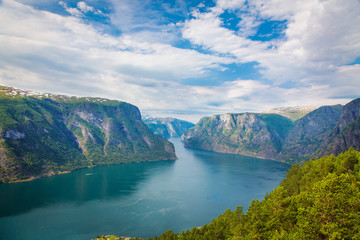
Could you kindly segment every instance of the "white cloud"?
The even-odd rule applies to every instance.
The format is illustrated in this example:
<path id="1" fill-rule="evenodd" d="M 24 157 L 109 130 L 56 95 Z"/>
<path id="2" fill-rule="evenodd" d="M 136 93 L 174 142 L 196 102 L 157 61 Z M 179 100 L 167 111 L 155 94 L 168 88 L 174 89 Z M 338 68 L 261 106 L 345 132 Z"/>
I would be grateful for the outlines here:
<path id="1" fill-rule="evenodd" d="M 124 35 L 116 37 L 100 33 L 93 27 L 84 23 L 81 19 L 70 16 L 66 17 L 44 11 L 40 11 L 12 0 L 4 0 L 0 8 L 0 83 L 21 88 L 36 89 L 41 91 L 63 93 L 86 96 L 102 96 L 130 102 L 142 108 L 153 109 L 162 109 L 174 107 L 177 109 L 184 108 L 183 99 L 178 100 L 174 98 L 187 98 L 186 89 L 176 82 L 183 78 L 205 76 L 208 70 L 220 68 L 220 64 L 232 63 L 234 59 L 203 54 L 193 50 L 176 48 L 168 44 L 145 42 L 131 35 Z"/>
<path id="2" fill-rule="evenodd" d="M 322 79 L 315 76 L 334 73 L 333 77 L 338 76 L 338 70 L 342 65 L 353 62 L 360 54 L 360 32 L 358 28 L 360 24 L 360 2 L 355 0 L 343 1 L 338 0 L 326 1 L 316 1 L 312 0 L 304 1 L 273 0 L 267 1 L 248 1 L 248 5 L 244 6 L 244 1 L 232 1 L 218 0 L 217 6 L 204 13 L 194 12 L 195 19 L 187 20 L 183 29 L 183 37 L 200 46 L 222 54 L 230 54 L 236 57 L 238 62 L 249 62 L 254 61 L 258 62 L 265 79 L 269 79 L 276 84 L 282 84 L 288 81 L 308 81 L 314 75 L 313 81 Z M 251 34 L 252 24 L 258 24 L 257 19 L 280 20 L 287 20 L 287 27 L 284 38 L 267 42 L 253 41 L 245 37 Z M 226 9 L 249 9 L 249 19 L 244 19 L 240 24 L 251 32 L 239 36 L 236 32 L 223 27 L 219 17 Z"/>
<path id="3" fill-rule="evenodd" d="M 166 1 L 138 0 L 124 0 L 120 1 L 116 0 L 110 0 L 112 7 L 113 13 L 110 15 L 111 23 L 119 29 L 122 33 L 127 34 L 136 35 L 137 38 L 147 42 L 173 44 L 181 39 L 181 30 L 182 22 L 176 22 L 167 20 L 176 16 L 181 17 L 187 17 L 189 14 L 186 1 L 180 0 L 174 1 L 170 3 Z M 153 7 L 157 4 L 157 8 Z"/>
<path id="4" fill-rule="evenodd" d="M 222 11 L 226 9 L 238 9 L 242 7 L 246 1 L 244 0 L 219 0 L 217 1 L 216 2 L 216 8 L 215 6 L 216 12 L 219 8 L 219 11 Z"/>
<path id="5" fill-rule="evenodd" d="M 349 97 L 356 97 L 360 88 L 360 65 L 344 65 L 355 60 L 360 54 L 360 38 L 358 29 L 360 25 L 359 4 L 356 0 L 340 1 L 291 1 L 279 0 L 249 1 L 241 22 L 243 34 L 224 28 L 219 15 L 226 9 L 244 9 L 243 1 L 218 1 L 217 6 L 207 12 L 193 12 L 194 18 L 183 23 L 167 24 L 166 29 L 155 20 L 144 23 L 142 17 L 137 18 L 132 4 L 138 5 L 136 9 L 141 9 L 145 6 L 141 1 L 123 2 L 114 1 L 116 11 L 110 18 L 124 33 L 120 36 L 113 36 L 105 34 L 82 20 L 85 13 L 98 11 L 84 2 L 79 2 L 76 8 L 70 8 L 64 3 L 59 3 L 73 15 L 65 17 L 45 11 L 41 11 L 12 0 L 3 0 L 0 10 L 0 84 L 49 92 L 85 96 L 99 96 L 126 101 L 136 105 L 148 113 L 161 116 L 175 116 L 195 121 L 201 116 L 228 112 L 261 111 L 277 106 L 298 105 L 318 105 L 344 103 L 349 102 Z M 252 62 L 257 61 L 264 77 L 260 80 L 246 80 L 242 79 L 221 83 L 216 86 L 190 86 L 181 84 L 184 79 L 201 78 L 205 80 L 211 70 L 222 70 L 226 64 Z M 253 34 L 262 19 L 287 20 L 286 38 L 269 42 L 252 41 L 246 37 Z M 177 38 L 177 29 L 181 29 L 183 37 L 211 52 L 207 54 L 191 49 L 174 48 L 170 43 Z M 297 87 L 287 89 L 279 87 L 290 79 Z M 134 32 L 131 30 L 138 27 L 146 30 Z M 169 39 L 161 40 L 165 36 Z"/>
<path id="6" fill-rule="evenodd" d="M 18 50 L 19 54 L 23 52 L 36 55 L 47 54 L 40 50 L 44 48 L 52 47 L 54 52 L 59 57 L 67 58 L 72 52 L 80 57 L 93 61 L 103 61 L 108 65 L 114 68 L 123 66 L 137 68 L 138 71 L 147 70 L 157 72 L 163 72 L 170 73 L 178 78 L 189 77 L 193 77 L 203 73 L 209 68 L 216 68 L 222 63 L 232 63 L 231 59 L 202 54 L 192 50 L 176 48 L 168 44 L 154 43 L 143 41 L 131 35 L 123 35 L 119 37 L 115 37 L 97 32 L 92 26 L 84 24 L 81 20 L 73 17 L 64 17 L 47 12 L 38 11 L 10 0 L 5 0 L 0 12 L 1 16 L 0 29 L 3 39 L 4 45 L 4 51 L 6 52 L 5 46 L 7 45 L 14 50 L 10 55 L 17 52 L 18 45 L 23 48 Z M 37 48 L 34 52 L 34 47 Z"/>
<path id="7" fill-rule="evenodd" d="M 210 87 L 193 87 L 193 90 L 196 91 L 197 101 L 204 101 L 204 103 L 214 103 L 214 107 L 206 109 L 220 113 L 249 111 L 254 112 L 259 112 L 280 106 L 318 105 L 317 106 L 325 105 L 344 104 L 350 101 L 345 97 L 335 99 L 331 97 L 332 93 L 330 92 L 328 86 L 324 85 L 316 85 L 294 89 L 286 89 L 266 84 L 253 80 L 239 80 L 225 83 L 220 86 Z"/>
<path id="8" fill-rule="evenodd" d="M 160 23 L 161 19 L 156 18 L 158 13 L 150 8 L 149 5 L 151 6 L 151 1 L 147 0 L 124 0 L 120 1 L 116 0 L 110 0 L 113 7 L 114 13 L 110 16 L 111 18 L 112 24 L 116 25 L 121 31 L 127 33 L 135 31 L 140 28 L 150 30 L 161 30 L 161 26 Z"/>
<path id="9" fill-rule="evenodd" d="M 72 8 L 67 6 L 67 4 L 62 1 L 59 2 L 59 3 L 67 12 L 76 17 L 81 17 L 82 15 L 81 11 L 76 8 Z"/>
<path id="10" fill-rule="evenodd" d="M 59 3 L 67 12 L 76 17 L 84 17 L 84 14 L 91 12 L 98 15 L 104 15 L 102 11 L 100 10 L 95 10 L 94 7 L 88 5 L 86 2 L 82 1 L 81 1 L 77 3 L 77 7 L 75 8 L 68 7 L 68 6 L 65 2 L 61 1 Z"/>
<path id="11" fill-rule="evenodd" d="M 260 42 L 252 41 L 244 37 L 239 36 L 233 31 L 221 26 L 222 24 L 221 20 L 218 15 L 212 12 L 207 13 L 195 13 L 198 17 L 195 19 L 190 20 L 185 23 L 183 30 L 183 37 L 198 45 L 200 45 L 213 51 L 223 54 L 230 54 L 236 57 L 239 62 L 249 62 L 256 60 L 255 56 L 264 51 L 269 45 Z"/>
<path id="12" fill-rule="evenodd" d="M 258 26 L 263 22 L 255 17 L 257 16 L 255 16 L 251 14 L 248 14 L 244 13 L 239 16 L 241 19 L 241 21 L 239 21 L 238 26 L 240 29 L 238 32 L 239 35 L 243 37 L 247 37 L 255 35 L 257 32 L 257 30 Z"/>
<path id="13" fill-rule="evenodd" d="M 86 3 L 82 1 L 77 3 L 77 7 L 83 12 L 85 13 L 88 12 L 93 12 L 94 10 L 94 8 L 86 4 Z"/>

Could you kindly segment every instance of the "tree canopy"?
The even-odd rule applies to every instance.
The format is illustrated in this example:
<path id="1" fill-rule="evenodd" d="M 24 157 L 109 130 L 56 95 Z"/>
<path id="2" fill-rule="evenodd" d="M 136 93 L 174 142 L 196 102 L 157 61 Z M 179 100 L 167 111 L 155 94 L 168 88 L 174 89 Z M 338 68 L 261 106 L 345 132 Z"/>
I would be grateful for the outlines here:
<path id="1" fill-rule="evenodd" d="M 286 177 L 274 191 L 269 194 L 261 201 L 254 199 L 245 214 L 241 205 L 235 211 L 227 210 L 209 223 L 199 228 L 195 228 L 176 234 L 170 230 L 152 240 L 210 240 L 229 239 L 233 240 L 242 239 L 360 239 L 360 152 L 351 149 L 335 157 L 331 155 L 305 162 L 302 166 L 294 165 L 288 173 Z"/>

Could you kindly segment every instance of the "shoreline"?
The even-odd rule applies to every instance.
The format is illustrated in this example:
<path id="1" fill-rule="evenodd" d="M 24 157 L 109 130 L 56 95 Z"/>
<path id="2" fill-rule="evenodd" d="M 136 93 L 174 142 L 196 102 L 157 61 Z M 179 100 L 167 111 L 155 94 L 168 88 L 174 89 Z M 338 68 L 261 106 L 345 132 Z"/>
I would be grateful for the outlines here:
<path id="1" fill-rule="evenodd" d="M 66 174 L 71 172 L 73 171 L 64 171 L 60 172 L 47 175 L 35 177 L 32 177 L 24 179 L 12 181 L 6 182 L 9 183 L 19 183 L 32 181 L 37 179 L 46 177 L 50 177 L 58 175 Z"/>
<path id="2" fill-rule="evenodd" d="M 5 182 L 0 182 L 0 184 L 5 184 L 18 183 L 29 182 L 38 179 L 42 178 L 51 177 L 55 176 L 69 173 L 80 170 L 88 168 L 93 168 L 97 167 L 114 165 L 121 164 L 138 163 L 151 162 L 170 161 L 176 161 L 179 159 L 165 159 L 161 160 L 151 160 L 137 161 L 131 162 L 115 163 L 105 164 L 90 166 L 78 168 L 74 169 L 70 171 L 60 171 L 56 173 L 54 173 L 54 172 L 38 176 L 34 176 L 23 179 L 21 179 Z"/>

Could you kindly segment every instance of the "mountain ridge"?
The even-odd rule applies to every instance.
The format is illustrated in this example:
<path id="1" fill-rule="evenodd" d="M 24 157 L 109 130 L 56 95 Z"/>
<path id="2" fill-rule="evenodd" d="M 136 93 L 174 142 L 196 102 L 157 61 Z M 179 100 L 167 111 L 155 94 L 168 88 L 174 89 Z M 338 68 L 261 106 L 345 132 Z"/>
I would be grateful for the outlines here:
<path id="1" fill-rule="evenodd" d="M 7 87 L 0 87 L 0 181 L 7 182 L 30 179 L 62 173 L 85 167 L 90 167 L 107 164 L 145 161 L 168 160 L 176 160 L 174 147 L 171 143 L 160 137 L 153 134 L 147 126 L 141 121 L 141 114 L 138 108 L 128 103 L 100 98 L 89 98 L 69 97 L 60 95 L 38 94 L 26 94 L 26 90 L 19 90 Z"/>
<path id="2" fill-rule="evenodd" d="M 291 163 L 298 163 L 312 158 L 319 157 L 329 154 L 338 154 L 345 151 L 350 147 L 360 151 L 360 98 L 352 101 L 344 106 L 338 105 L 320 107 L 293 122 L 289 119 L 278 114 L 260 113 L 239 113 L 214 115 L 210 117 L 204 117 L 194 127 L 190 129 L 181 137 L 186 147 L 196 148 L 226 153 L 234 153 L 280 161 Z M 237 118 L 242 115 L 247 115 L 248 119 L 235 121 L 225 126 L 223 119 L 230 119 Z"/>
<path id="3" fill-rule="evenodd" d="M 190 128 L 196 125 L 192 123 L 187 121 L 175 118 L 169 117 L 164 118 L 147 116 L 143 116 L 142 119 L 144 123 L 148 126 L 153 133 L 157 135 L 167 139 L 171 137 L 180 137 Z"/>
<path id="4" fill-rule="evenodd" d="M 263 113 L 272 113 L 281 115 L 295 121 L 303 117 L 307 114 L 319 108 L 318 106 L 293 106 L 291 107 L 281 107 L 273 108 L 269 110 L 262 112 Z"/>
<path id="5" fill-rule="evenodd" d="M 246 113 L 240 113 L 238 114 L 224 114 L 207 117 L 202 118 L 196 125 L 196 126 L 188 130 L 182 137 L 185 147 L 190 147 L 208 150 L 212 150 L 225 153 L 232 153 L 268 159 L 274 158 L 279 150 L 279 148 L 284 140 L 284 133 L 279 130 L 276 124 L 277 120 L 282 124 L 288 126 L 288 128 L 292 126 L 292 121 L 289 119 L 280 115 L 272 114 Z"/>

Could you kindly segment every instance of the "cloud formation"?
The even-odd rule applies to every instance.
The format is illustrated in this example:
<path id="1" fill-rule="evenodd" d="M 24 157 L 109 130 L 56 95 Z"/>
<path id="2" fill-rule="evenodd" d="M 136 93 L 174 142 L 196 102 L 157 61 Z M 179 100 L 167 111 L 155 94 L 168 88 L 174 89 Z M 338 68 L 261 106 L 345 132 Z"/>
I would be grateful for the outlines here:
<path id="1" fill-rule="evenodd" d="M 171 116 L 196 121 L 202 116 L 227 112 L 260 111 L 276 106 L 319 105 L 345 103 L 359 96 L 360 82 L 360 64 L 352 64 L 360 54 L 360 13 L 360 3 L 356 0 L 341 1 L 337 0 L 326 1 L 314 0 L 299 1 L 279 0 L 218 0 L 215 5 L 208 6 L 201 2 L 178 1 L 174 4 L 161 2 L 153 9 L 149 1 L 110 1 L 111 7 L 99 9 L 96 1 L 80 1 L 75 6 L 65 1 L 53 3 L 66 11 L 67 15 L 12 0 L 3 0 L 0 6 L 0 84 L 41 91 L 82 96 L 97 96 L 126 101 L 138 106 L 143 112 L 157 116 Z M 258 71 L 261 77 L 253 79 L 241 79 L 230 66 L 241 66 L 248 63 L 257 63 L 252 71 Z M 112 28 L 115 34 L 105 31 L 104 27 Z M 268 32 L 260 30 L 272 26 Z M 110 9 L 105 15 L 104 9 Z M 210 80 L 216 78 L 216 84 Z"/>
<path id="2" fill-rule="evenodd" d="M 341 1 L 290 1 L 286 0 L 266 1 L 248 1 L 247 12 L 248 17 L 241 21 L 250 22 L 251 28 L 258 26 L 257 19 L 278 20 L 284 20 L 288 22 L 284 38 L 264 42 L 251 40 L 243 36 L 241 28 L 238 32 L 223 27 L 220 15 L 226 10 L 244 10 L 244 1 L 228 1 L 218 0 L 216 6 L 204 13 L 193 12 L 194 19 L 186 21 L 183 32 L 183 36 L 195 44 L 222 54 L 231 54 L 240 62 L 259 62 L 265 77 L 276 84 L 280 84 L 290 80 L 295 81 L 309 81 L 308 78 L 315 75 L 325 75 L 331 72 L 336 73 L 342 65 L 352 63 L 360 54 L 359 42 L 360 32 L 357 27 L 360 22 L 359 12 L 360 4 L 357 0 L 348 0 L 345 4 Z M 256 20 L 246 20 L 250 18 Z"/>

